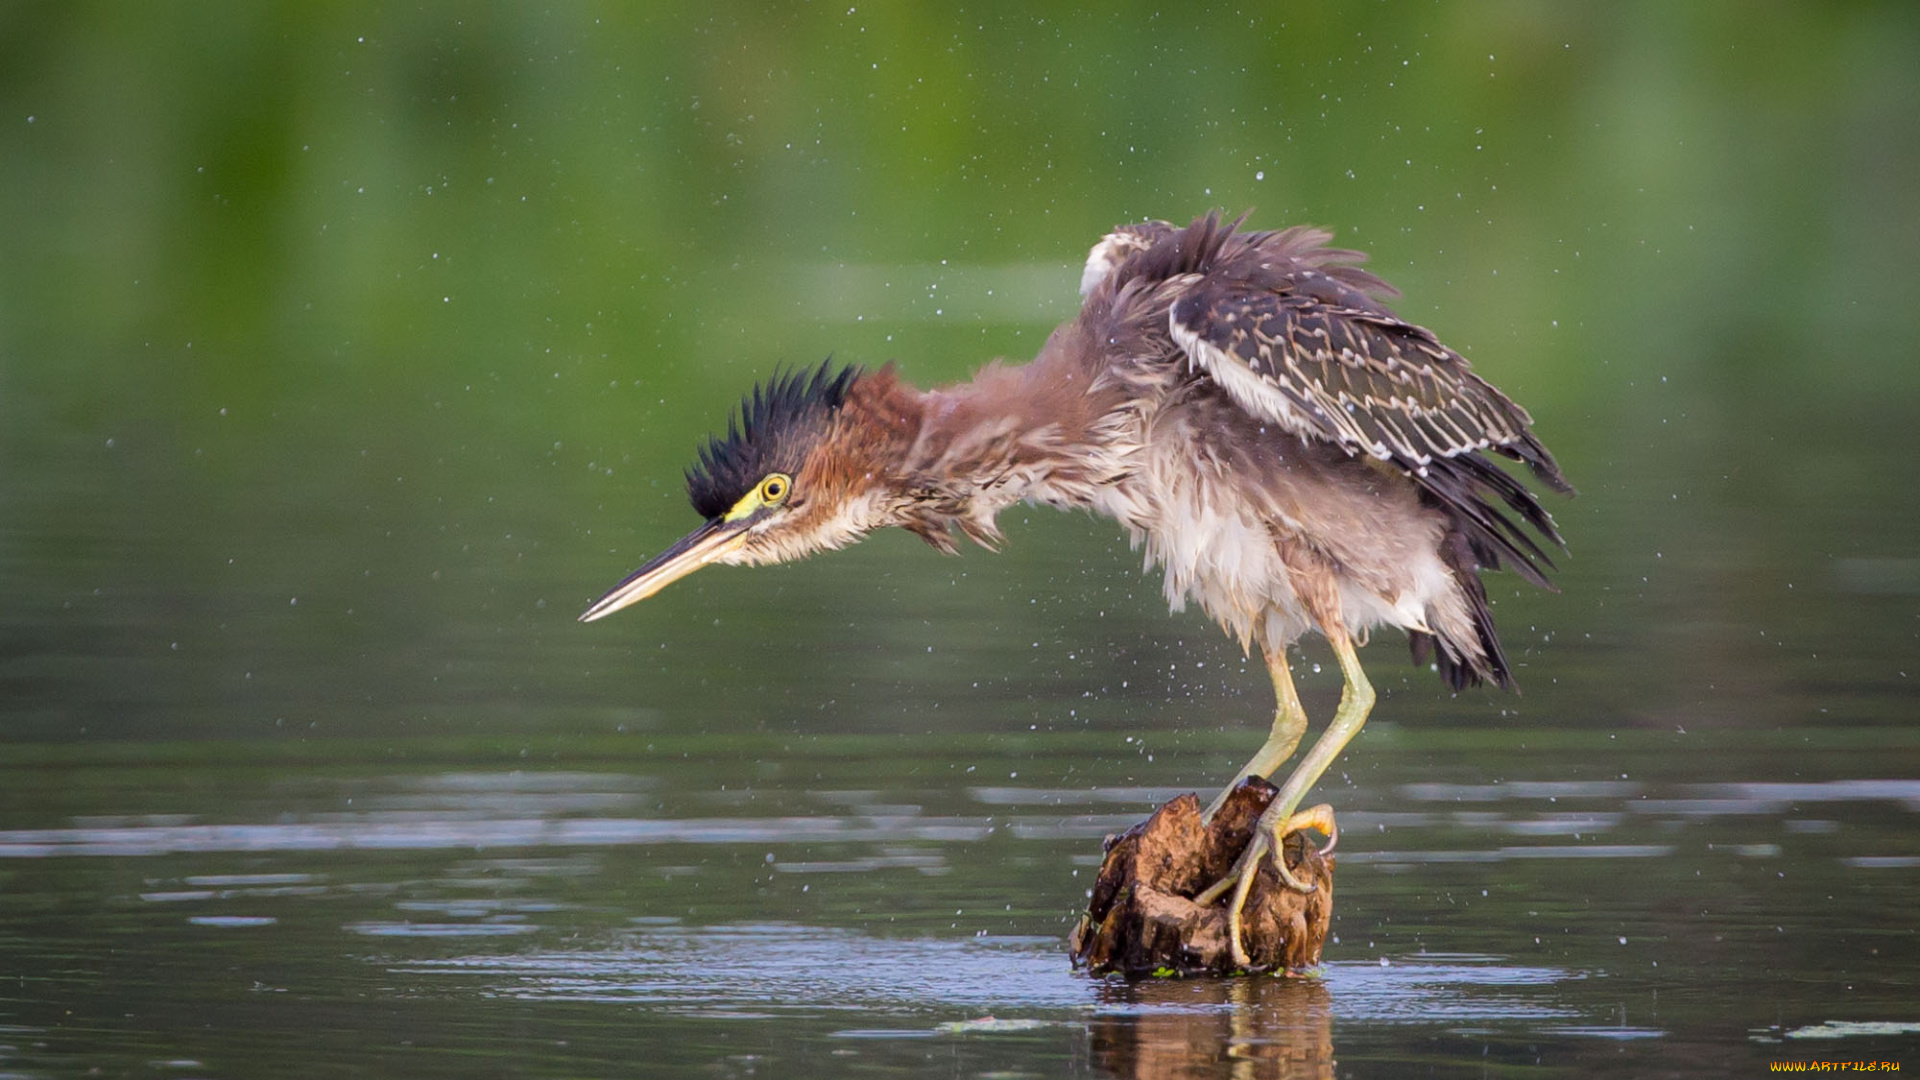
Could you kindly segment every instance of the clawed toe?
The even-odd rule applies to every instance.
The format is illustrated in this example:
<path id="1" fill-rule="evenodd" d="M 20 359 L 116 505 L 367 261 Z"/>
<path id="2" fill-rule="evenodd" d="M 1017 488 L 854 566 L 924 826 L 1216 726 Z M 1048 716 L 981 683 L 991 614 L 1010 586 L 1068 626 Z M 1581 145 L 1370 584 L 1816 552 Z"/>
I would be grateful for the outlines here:
<path id="1" fill-rule="evenodd" d="M 1317 850 L 1323 856 L 1332 852 L 1338 843 L 1338 831 L 1333 810 L 1329 804 L 1320 804 L 1306 810 L 1293 814 L 1276 832 L 1279 837 L 1295 832 L 1310 829 L 1326 836 L 1328 842 Z"/>
<path id="2" fill-rule="evenodd" d="M 1293 814 L 1268 829 L 1264 816 L 1232 872 L 1195 897 L 1195 902 L 1205 907 L 1217 900 L 1231 887 L 1233 894 L 1227 910 L 1230 956 L 1237 967 L 1246 968 L 1252 966 L 1242 944 L 1241 915 L 1261 860 L 1271 853 L 1278 874 L 1289 887 L 1304 894 L 1315 892 L 1317 885 L 1298 880 L 1287 866 L 1283 846 L 1284 839 L 1288 834 L 1311 829 L 1328 837 L 1327 844 L 1318 851 L 1323 855 L 1333 850 L 1339 838 L 1331 805 L 1321 804 Z"/>
<path id="3" fill-rule="evenodd" d="M 1328 843 L 1318 851 L 1323 855 L 1333 850 L 1339 838 L 1332 808 L 1327 804 L 1321 804 L 1291 815 L 1273 829 L 1273 850 L 1277 853 L 1284 852 L 1284 838 L 1289 834 L 1310 829 L 1328 836 Z M 1302 893 L 1310 893 L 1316 890 L 1316 885 L 1302 882 L 1294 876 L 1282 854 L 1275 854 L 1275 869 L 1288 886 Z"/>

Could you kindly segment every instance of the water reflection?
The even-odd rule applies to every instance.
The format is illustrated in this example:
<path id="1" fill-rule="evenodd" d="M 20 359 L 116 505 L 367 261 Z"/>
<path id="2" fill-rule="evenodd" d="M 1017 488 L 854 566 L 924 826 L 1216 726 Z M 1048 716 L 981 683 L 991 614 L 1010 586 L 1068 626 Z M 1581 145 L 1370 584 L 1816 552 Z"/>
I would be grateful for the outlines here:
<path id="1" fill-rule="evenodd" d="M 450 993 L 533 1003 L 594 1003 L 637 1007 L 647 1014 L 721 1020 L 826 1021 L 828 1042 L 864 1048 L 901 1041 L 949 1040 L 972 1046 L 1057 1030 L 1083 1033 L 1087 1062 L 1106 1075 L 1144 1080 L 1207 1076 L 1274 1078 L 1331 1077 L 1338 1064 L 1334 1024 L 1425 1026 L 1431 1030 L 1524 1042 L 1546 1032 L 1590 1031 L 1617 1039 L 1629 1030 L 1574 1002 L 1566 991 L 1587 981 L 1582 972 L 1475 954 L 1430 955 L 1392 962 L 1327 964 L 1316 978 L 1215 980 L 1092 980 L 1068 970 L 1058 941 L 1049 937 L 893 938 L 813 925 L 761 923 L 702 927 L 653 921 L 621 933 L 613 946 L 593 949 L 537 949 L 509 955 L 475 952 L 443 958 L 374 960 L 402 994 L 442 997 Z M 1663 1034 L 1642 1027 L 1633 1037 Z"/>
<path id="2" fill-rule="evenodd" d="M 474 955 L 399 964 L 390 969 L 396 974 L 474 977 L 488 994 L 520 999 L 619 1002 L 688 1015 L 911 1009 L 964 1010 L 973 1015 L 1080 1009 L 1090 1003 L 1087 984 L 1071 974 L 1058 939 L 996 936 L 956 939 L 879 937 L 841 929 L 779 922 L 718 926 L 642 925 L 621 933 L 610 949 L 544 950 L 510 956 Z M 931 1023 L 918 1023 L 910 1031 L 928 1033 Z"/>
<path id="3" fill-rule="evenodd" d="M 942 845 L 978 843 L 1005 836 L 1029 842 L 1093 841 L 1134 824 L 1155 802 L 1188 789 L 1171 787 L 1104 789 L 970 787 L 955 791 L 919 791 L 929 802 L 885 801 L 881 792 L 831 790 L 800 793 L 808 812 L 675 816 L 658 800 L 665 782 L 647 775 L 509 772 L 388 777 L 351 783 L 353 810 L 340 810 L 339 792 L 312 794 L 323 807 L 280 811 L 267 821 L 206 822 L 186 814 L 75 816 L 70 827 L 0 830 L 0 858 L 319 851 L 765 844 L 868 846 L 866 851 L 826 857 L 779 859 L 774 869 L 787 874 L 858 873 L 901 868 L 935 876 L 950 871 Z M 1421 832 L 1414 845 L 1353 844 L 1342 854 L 1351 862 L 1393 865 L 1550 859 L 1650 859 L 1673 855 L 1678 845 L 1642 837 L 1649 825 L 1671 829 L 1719 818 L 1785 817 L 1780 830 L 1788 835 L 1836 833 L 1842 825 L 1834 819 L 1787 817 L 1808 804 L 1888 804 L 1906 812 L 1920 811 L 1920 780 L 1843 779 L 1801 783 L 1757 782 L 1679 783 L 1532 781 L 1497 784 L 1419 783 L 1399 785 L 1397 795 L 1414 804 L 1454 803 L 1482 808 L 1431 812 L 1368 809 L 1380 798 L 1358 790 L 1341 821 L 1349 835 Z M 198 876 L 187 884 L 214 891 L 310 888 L 304 875 Z M 756 793 L 699 791 L 679 794 L 681 804 L 732 801 L 737 812 L 762 803 Z M 1493 835 L 1554 841 L 1464 848 L 1459 837 Z M 1779 854 L 1781 846 L 1769 840 L 1725 845 L 1748 858 Z M 1047 812 L 1102 804 L 1130 806 L 1123 812 Z M 1624 828 L 1633 843 L 1599 843 L 1596 839 Z M 1891 865 L 1875 855 L 1848 865 Z"/>
<path id="4" fill-rule="evenodd" d="M 478 954 L 380 963 L 393 975 L 467 981 L 486 996 L 535 1001 L 624 1002 L 676 1014 L 868 1012 L 926 1018 L 886 1029 L 899 1036 L 1009 1032 L 1016 1020 L 1076 1019 L 1127 1060 L 1158 1060 L 1157 1044 L 1218 1044 L 1220 1060 L 1247 1057 L 1326 1061 L 1331 1017 L 1391 1023 L 1562 1023 L 1584 1017 L 1558 998 L 1558 987 L 1585 979 L 1583 973 L 1555 967 L 1515 964 L 1507 957 L 1472 954 L 1430 954 L 1396 962 L 1325 964 L 1318 977 L 1223 980 L 1090 979 L 1069 969 L 1061 940 L 1049 936 L 987 935 L 965 938 L 887 937 L 830 927 L 782 923 L 694 926 L 650 918 L 619 934 L 611 947 L 587 949 L 539 949 L 512 955 Z"/>
<path id="5" fill-rule="evenodd" d="M 1115 1076 L 1135 1080 L 1167 1080 L 1226 1076 L 1241 1080 L 1333 1077 L 1335 1062 L 1332 1030 L 1335 997 L 1325 982 L 1317 979 L 1247 979 L 1186 982 L 1166 980 L 1102 986 L 1102 997 L 1129 1010 L 1127 1014 L 1095 1016 L 1089 1027 L 1092 1060 Z"/>
<path id="6" fill-rule="evenodd" d="M 1344 909 L 1343 937 L 1316 981 L 1119 981 L 1076 976 L 1063 958 L 1059 920 L 1079 900 L 1099 831 L 1132 822 L 1145 807 L 1044 772 L 1030 759 L 969 759 L 996 773 L 1043 773 L 1032 786 L 888 782 L 915 764 L 876 757 L 796 786 L 738 790 L 735 771 L 474 770 L 350 775 L 264 773 L 253 787 L 199 802 L 161 801 L 148 813 L 72 815 L 45 828 L 0 830 L 0 867 L 44 888 L 49 907 L 97 900 L 96 920 L 146 944 L 155 970 L 228 949 L 319 960 L 333 989 L 379 1001 L 438 1002 L 452 1016 L 498 1007 L 520 1017 L 614 1016 L 662 1031 L 759 1032 L 787 1073 L 832 1075 L 848 1059 L 908 1074 L 930 1052 L 993 1069 L 1041 1052 L 1072 1059 L 1072 1072 L 1127 1076 L 1325 1076 L 1394 1047 L 1477 1057 L 1486 1047 L 1516 1063 L 1666 1044 L 1692 1023 L 1674 981 L 1731 987 L 1765 979 L 1794 947 L 1838 948 L 1914 886 L 1911 828 L 1920 782 L 1871 778 L 1888 755 L 1829 759 L 1827 777 L 1784 783 L 1736 766 L 1703 776 L 1631 761 L 1632 780 L 1579 781 L 1579 758 L 1506 758 L 1502 784 L 1477 784 L 1419 754 L 1386 754 L 1381 774 L 1346 789 L 1349 858 L 1359 869 Z M 1840 1016 L 1721 994 L 1715 1015 L 1788 1030 L 1825 1020 L 1904 1020 L 1899 997 L 1850 972 L 1818 997 L 1846 996 L 1854 1011 Z M 1890 971 L 1911 957 L 1903 944 L 1871 939 L 1860 969 Z M 202 982 L 250 998 L 262 992 L 209 965 Z M 1145 802 L 1178 790 L 1156 774 L 1127 795 Z M 26 940 L 57 943 L 66 928 L 57 921 Z M 1620 902 L 1620 879 L 1639 882 L 1638 902 Z M 716 1033 L 707 1063 L 733 1053 Z M 167 1002 L 167 984 L 136 992 Z"/>
<path id="7" fill-rule="evenodd" d="M 993 829 L 984 818 L 896 816 L 807 816 L 768 818 L 498 818 L 374 812 L 356 815 L 326 815 L 295 823 L 109 826 L 0 831 L 0 858 L 67 856 L 133 856 L 194 853 L 367 849 L 529 848 L 621 845 L 931 841 L 970 841 L 984 839 Z"/>

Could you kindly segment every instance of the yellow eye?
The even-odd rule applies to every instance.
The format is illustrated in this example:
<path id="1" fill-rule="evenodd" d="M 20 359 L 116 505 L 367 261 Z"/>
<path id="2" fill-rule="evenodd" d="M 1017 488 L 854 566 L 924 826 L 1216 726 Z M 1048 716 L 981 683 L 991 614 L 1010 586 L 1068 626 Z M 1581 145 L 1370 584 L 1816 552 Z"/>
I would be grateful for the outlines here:
<path id="1" fill-rule="evenodd" d="M 762 500 L 766 503 L 771 504 L 780 502 L 788 494 L 791 483 L 790 478 L 783 474 L 776 473 L 769 475 L 761 481 L 758 492 Z"/>

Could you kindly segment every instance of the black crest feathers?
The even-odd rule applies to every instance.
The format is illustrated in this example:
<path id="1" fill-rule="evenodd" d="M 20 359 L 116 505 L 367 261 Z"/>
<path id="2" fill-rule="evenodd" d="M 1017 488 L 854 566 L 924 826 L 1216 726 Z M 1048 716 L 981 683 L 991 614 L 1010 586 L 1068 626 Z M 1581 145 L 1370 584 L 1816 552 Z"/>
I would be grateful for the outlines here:
<path id="1" fill-rule="evenodd" d="M 770 472 L 798 473 L 806 457 L 826 431 L 828 421 L 843 404 L 852 385 L 863 372 L 859 367 L 834 368 L 831 357 L 817 367 L 780 372 L 758 386 L 744 399 L 725 436 L 712 436 L 699 452 L 699 460 L 687 472 L 689 496 L 695 510 L 705 519 L 721 517 Z"/>

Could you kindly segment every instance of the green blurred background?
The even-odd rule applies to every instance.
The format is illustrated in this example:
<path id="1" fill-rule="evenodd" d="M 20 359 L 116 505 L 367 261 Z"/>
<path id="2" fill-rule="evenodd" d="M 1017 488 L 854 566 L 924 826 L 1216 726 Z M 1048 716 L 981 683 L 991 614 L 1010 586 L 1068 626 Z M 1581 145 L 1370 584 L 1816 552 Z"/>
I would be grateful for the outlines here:
<path id="1" fill-rule="evenodd" d="M 1807 720 L 1842 686 L 1856 723 L 1910 719 L 1920 441 L 1920 20 L 1911 4 L 1590 5 L 1492 3 L 1050 10 L 1026 5 L 583 5 L 5 4 L 0 17 L 0 737 L 29 740 L 606 733 L 646 726 L 879 731 L 1141 723 L 1143 710 L 1259 729 L 1265 679 L 1194 612 L 1173 620 L 1109 523 L 1015 511 L 1007 556 L 943 560 L 899 535 L 796 568 L 710 572 L 611 624 L 575 626 L 581 606 L 691 524 L 680 471 L 746 388 L 782 363 L 898 361 L 922 385 L 959 379 L 994 355 L 1025 359 L 1073 308 L 1078 262 L 1111 223 L 1255 207 L 1255 225 L 1326 224 L 1406 293 L 1399 311 L 1435 329 L 1527 407 L 1583 494 L 1556 507 L 1572 546 L 1558 598 L 1495 586 L 1528 696 L 1450 698 L 1385 643 L 1368 656 L 1423 723 L 1767 724 Z"/>

